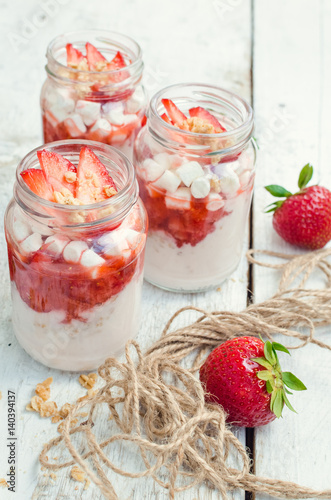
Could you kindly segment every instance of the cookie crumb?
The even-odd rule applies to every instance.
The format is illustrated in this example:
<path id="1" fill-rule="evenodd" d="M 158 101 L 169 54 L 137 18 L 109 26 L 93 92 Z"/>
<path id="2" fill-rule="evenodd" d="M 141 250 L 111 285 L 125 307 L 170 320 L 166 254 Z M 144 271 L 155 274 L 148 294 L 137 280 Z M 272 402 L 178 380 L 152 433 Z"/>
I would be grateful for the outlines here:
<path id="1" fill-rule="evenodd" d="M 9 486 L 5 479 L 4 478 L 0 478 L 0 487 L 3 487 L 4 488 Z"/>
<path id="2" fill-rule="evenodd" d="M 79 381 L 81 385 L 87 389 L 92 389 L 94 386 L 96 382 L 98 376 L 96 373 L 92 373 L 88 375 L 81 374 L 79 378 Z"/>

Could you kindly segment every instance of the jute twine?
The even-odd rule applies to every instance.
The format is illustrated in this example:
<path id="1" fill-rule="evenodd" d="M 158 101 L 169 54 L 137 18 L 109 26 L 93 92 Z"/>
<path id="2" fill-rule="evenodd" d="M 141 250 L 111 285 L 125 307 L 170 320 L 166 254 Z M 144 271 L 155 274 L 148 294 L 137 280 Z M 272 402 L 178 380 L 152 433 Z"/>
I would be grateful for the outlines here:
<path id="1" fill-rule="evenodd" d="M 99 375 L 104 379 L 105 385 L 96 395 L 74 405 L 63 425 L 60 436 L 46 444 L 40 456 L 40 461 L 43 466 L 53 470 L 78 464 L 98 487 L 106 499 L 120 499 L 107 475 L 107 468 L 124 477 L 135 478 L 150 476 L 159 484 L 168 489 L 170 498 L 174 498 L 176 493 L 205 482 L 218 490 L 223 500 L 228 498 L 228 491 L 238 488 L 248 491 L 268 494 L 274 497 L 299 499 L 308 498 L 331 498 L 331 490 L 318 491 L 290 482 L 256 476 L 250 472 L 250 459 L 244 447 L 225 422 L 225 414 L 221 407 L 205 404 L 203 390 L 195 372 L 202 364 L 207 352 L 229 338 L 247 335 L 257 336 L 261 334 L 271 340 L 276 332 L 297 339 L 296 349 L 310 342 L 330 351 L 331 347 L 315 337 L 315 327 L 331 324 L 331 266 L 327 259 L 331 254 L 331 248 L 299 256 L 292 256 L 266 251 L 250 251 L 247 256 L 251 263 L 281 269 L 282 274 L 278 290 L 272 298 L 259 304 L 252 304 L 242 313 L 226 312 L 207 312 L 194 307 L 185 307 L 176 312 L 166 326 L 160 339 L 143 355 L 136 341 L 129 341 L 126 346 L 126 361 L 122 363 L 110 357 L 99 369 Z M 145 468 L 140 472 L 134 473 L 121 469 L 110 460 L 111 445 L 117 441 L 129 442 L 133 453 L 139 453 Z M 118 433 L 98 439 L 92 431 L 98 417 L 96 410 L 102 404 L 106 404 L 118 429 Z M 169 332 L 175 318 L 187 310 L 197 311 L 201 316 L 191 325 Z M 59 460 L 54 463 L 47 457 L 47 453 L 62 442 L 73 459 L 64 463 Z M 307 280 L 315 268 L 320 268 L 326 282 L 324 289 L 304 288 Z M 72 429 L 71 422 L 83 407 L 89 407 L 88 420 Z M 258 253 L 287 260 L 284 264 L 260 263 L 254 256 Z M 77 437 L 84 437 L 85 448 L 83 452 L 76 442 Z M 191 360 L 191 366 L 188 370 L 182 366 L 184 358 Z M 239 465 L 233 467 L 234 457 Z"/>

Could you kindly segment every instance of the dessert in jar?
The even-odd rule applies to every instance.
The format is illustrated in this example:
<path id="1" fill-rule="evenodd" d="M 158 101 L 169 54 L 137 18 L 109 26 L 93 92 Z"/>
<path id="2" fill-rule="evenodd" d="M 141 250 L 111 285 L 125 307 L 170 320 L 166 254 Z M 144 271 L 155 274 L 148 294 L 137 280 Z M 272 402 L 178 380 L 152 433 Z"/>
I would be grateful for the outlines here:
<path id="1" fill-rule="evenodd" d="M 127 340 L 135 335 L 138 329 L 147 217 L 144 207 L 138 196 L 138 187 L 132 164 L 122 153 L 107 145 L 86 141 L 62 141 L 48 144 L 46 148 L 38 148 L 27 155 L 18 166 L 13 198 L 5 213 L 5 231 L 7 243 L 13 306 L 12 319 L 14 332 L 20 344 L 33 358 L 50 367 L 67 370 L 87 370 L 96 368 L 109 356 L 117 355 L 124 347 Z"/>
<path id="2" fill-rule="evenodd" d="M 120 149 L 131 159 L 134 138 L 145 120 L 146 96 L 141 82 L 143 67 L 141 50 L 138 44 L 129 37 L 113 32 L 94 30 L 71 33 L 59 36 L 50 43 L 47 50 L 47 63 L 46 67 L 47 77 L 41 92 L 41 104 L 44 139 L 44 143 L 67 139 L 84 139 L 103 142 Z"/>
<path id="3" fill-rule="evenodd" d="M 149 215 L 149 229 L 146 248 L 145 277 L 151 283 L 171 291 L 201 291 L 217 285 L 230 276 L 238 265 L 242 252 L 245 229 L 250 207 L 253 186 L 256 151 L 252 138 L 253 126 L 253 111 L 247 102 L 235 94 L 214 86 L 194 84 L 172 85 L 158 92 L 151 100 L 147 113 L 147 124 L 137 137 L 134 149 L 134 164 L 137 172 L 140 194 Z"/>

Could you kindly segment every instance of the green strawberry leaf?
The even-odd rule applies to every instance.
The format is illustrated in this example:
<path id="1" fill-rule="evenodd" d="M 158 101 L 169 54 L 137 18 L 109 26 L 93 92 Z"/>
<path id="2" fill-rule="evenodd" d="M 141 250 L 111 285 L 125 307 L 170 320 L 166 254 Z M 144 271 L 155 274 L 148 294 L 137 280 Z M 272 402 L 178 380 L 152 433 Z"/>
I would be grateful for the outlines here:
<path id="1" fill-rule="evenodd" d="M 283 380 L 283 381 L 286 385 L 288 387 L 291 389 L 298 391 L 306 390 L 307 388 L 295 375 L 290 372 L 283 372 L 282 376 Z"/>
<path id="2" fill-rule="evenodd" d="M 285 389 L 286 394 L 289 394 L 293 395 L 294 394 L 290 391 L 284 386 L 284 391 Z"/>
<path id="3" fill-rule="evenodd" d="M 272 196 L 279 197 L 286 197 L 286 198 L 292 195 L 293 194 L 284 188 L 278 185 L 267 185 L 269 186 L 265 186 L 265 188 Z"/>
<path id="4" fill-rule="evenodd" d="M 276 350 L 284 352 L 290 355 L 291 355 L 289 351 L 286 347 L 281 344 L 274 342 L 272 344 L 273 349 Z"/>
<path id="5" fill-rule="evenodd" d="M 274 411 L 274 406 L 275 400 L 277 393 L 276 389 L 275 391 L 274 389 L 271 394 L 270 407 L 271 411 Z"/>
<path id="6" fill-rule="evenodd" d="M 285 200 L 281 200 L 272 203 L 266 206 L 265 212 L 266 213 L 268 213 L 273 212 L 282 206 Z M 268 209 L 269 208 L 269 210 L 266 210 L 267 209 Z M 268 207 L 272 207 L 270 208 Z"/>
<path id="7" fill-rule="evenodd" d="M 298 182 L 298 186 L 300 190 L 306 187 L 310 180 L 311 180 L 313 173 L 313 168 L 308 162 L 302 169 L 300 173 Z"/>
<path id="8" fill-rule="evenodd" d="M 271 383 L 268 379 L 266 382 L 266 389 L 269 394 L 272 394 L 273 392 L 273 388 Z"/>
<path id="9" fill-rule="evenodd" d="M 296 413 L 297 413 L 295 409 L 293 408 L 288 399 L 284 391 L 283 394 L 283 398 L 286 405 L 290 410 Z"/>
<path id="10" fill-rule="evenodd" d="M 256 373 L 257 377 L 262 380 L 269 381 L 267 380 L 272 380 L 273 376 L 271 372 L 272 371 L 266 370 L 261 370 Z"/>
<path id="11" fill-rule="evenodd" d="M 271 369 L 272 367 L 272 366 L 265 358 L 261 357 L 257 358 L 251 358 L 251 360 L 263 366 L 268 369 Z"/>
<path id="12" fill-rule="evenodd" d="M 275 365 L 277 362 L 277 356 L 276 356 L 274 351 L 273 350 L 272 345 L 270 341 L 266 341 L 264 345 L 264 354 L 266 359 L 271 365 Z"/>
<path id="13" fill-rule="evenodd" d="M 284 404 L 283 393 L 283 391 L 279 389 L 278 390 L 274 392 L 276 393 L 273 406 L 273 411 L 277 418 L 280 418 Z"/>

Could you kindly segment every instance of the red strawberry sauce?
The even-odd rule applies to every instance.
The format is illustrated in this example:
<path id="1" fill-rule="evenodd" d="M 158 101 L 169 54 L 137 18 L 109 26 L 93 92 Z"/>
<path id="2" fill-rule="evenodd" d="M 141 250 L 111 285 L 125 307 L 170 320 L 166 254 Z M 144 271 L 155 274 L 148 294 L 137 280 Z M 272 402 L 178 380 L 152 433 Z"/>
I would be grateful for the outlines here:
<path id="1" fill-rule="evenodd" d="M 23 301 L 31 308 L 37 312 L 48 312 L 56 310 L 66 311 L 65 323 L 69 323 L 74 319 L 81 321 L 87 321 L 83 313 L 90 310 L 94 307 L 102 304 L 122 291 L 131 280 L 136 272 L 142 272 L 144 251 L 139 253 L 141 246 L 137 247 L 132 260 L 126 262 L 124 256 L 112 257 L 108 258 L 104 255 L 106 262 L 97 268 L 97 276 L 91 275 L 91 269 L 85 268 L 79 264 L 69 264 L 63 260 L 62 255 L 57 259 L 47 254 L 47 249 L 43 250 L 43 247 L 31 257 L 26 258 L 21 256 L 15 249 L 13 244 L 8 241 L 8 258 L 10 270 L 10 277 L 15 283 L 17 289 Z"/>
<path id="2" fill-rule="evenodd" d="M 197 199 L 192 197 L 190 209 L 168 209 L 165 202 L 165 195 L 160 191 L 153 190 L 153 195 L 152 197 L 147 189 L 145 182 L 138 177 L 140 196 L 144 203 L 149 217 L 149 228 L 151 231 L 156 230 L 162 230 L 175 239 L 176 245 L 180 248 L 185 244 L 196 245 L 204 239 L 207 235 L 215 230 L 215 223 L 230 213 L 222 208 L 216 211 L 211 211 L 206 208 L 205 200 Z"/>

